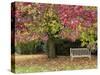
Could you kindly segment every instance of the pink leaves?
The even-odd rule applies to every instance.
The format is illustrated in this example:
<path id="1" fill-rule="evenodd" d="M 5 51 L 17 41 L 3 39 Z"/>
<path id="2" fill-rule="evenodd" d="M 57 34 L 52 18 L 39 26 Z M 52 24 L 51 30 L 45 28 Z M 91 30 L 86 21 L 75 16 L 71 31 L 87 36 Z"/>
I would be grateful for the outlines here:
<path id="1" fill-rule="evenodd" d="M 86 27 L 93 25 L 91 24 L 96 22 L 96 14 L 97 16 L 95 9 L 94 11 L 92 10 L 84 10 L 83 14 L 81 16 L 83 19 L 84 20 L 83 23 L 84 26 L 88 26 Z"/>
<path id="2" fill-rule="evenodd" d="M 60 18 L 61 22 L 63 25 L 73 29 L 75 29 L 75 26 L 76 28 L 78 24 L 81 23 L 82 23 L 83 26 L 87 26 L 87 27 L 92 25 L 92 23 L 96 22 L 96 18 L 97 14 L 96 10 L 93 10 L 89 9 L 91 10 L 87 10 L 83 7 L 85 6 L 68 5 L 58 5 L 57 9 L 59 18 Z"/>
<path id="3" fill-rule="evenodd" d="M 46 41 L 48 40 L 48 35 L 42 35 L 40 38 L 41 40 Z"/>
<path id="4" fill-rule="evenodd" d="M 94 22 L 95 24 L 97 20 L 97 14 L 96 10 L 90 9 L 89 8 L 87 11 L 86 6 L 69 5 L 62 5 L 58 4 L 60 5 L 53 5 L 53 9 L 56 14 L 57 14 L 57 19 L 58 17 L 62 26 L 63 24 L 67 31 L 69 29 L 70 31 L 63 35 L 67 36 L 67 38 L 73 41 L 75 41 L 79 35 L 80 34 L 78 27 L 80 24 L 83 28 L 83 26 L 87 28 L 91 26 Z M 39 27 L 40 26 L 42 22 L 41 20 L 43 19 L 43 14 L 44 16 L 45 11 L 49 5 L 50 4 L 36 3 L 38 4 L 32 3 L 34 4 L 30 3 L 16 3 L 16 11 L 13 11 L 15 12 L 11 14 L 16 16 L 14 16 L 16 20 L 16 30 L 23 31 L 25 31 L 27 28 L 31 30 L 30 31 L 33 29 L 29 28 L 31 26 L 27 26 L 31 24 L 31 25 L 34 29 L 34 27 Z M 45 35 L 44 35 L 39 39 L 46 40 L 48 39 L 48 35 L 47 37 L 48 34 Z M 25 27 L 25 22 L 28 25 L 26 26 Z M 35 26 L 32 26 L 33 25 Z M 73 32 L 70 32 L 71 31 Z"/>
<path id="5" fill-rule="evenodd" d="M 75 29 L 76 25 L 80 24 L 79 23 L 79 21 L 77 17 L 78 17 L 83 10 L 83 7 L 81 6 L 77 6 L 63 5 L 59 5 L 58 8 L 58 15 L 60 19 L 62 24 L 65 26 L 67 26 L 73 29 Z"/>

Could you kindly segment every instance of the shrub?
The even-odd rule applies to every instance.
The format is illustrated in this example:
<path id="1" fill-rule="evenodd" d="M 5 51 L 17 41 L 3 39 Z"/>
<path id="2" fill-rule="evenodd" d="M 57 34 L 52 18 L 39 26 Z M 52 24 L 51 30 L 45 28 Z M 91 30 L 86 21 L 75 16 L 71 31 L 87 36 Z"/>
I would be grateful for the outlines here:
<path id="1" fill-rule="evenodd" d="M 15 47 L 16 53 L 21 54 L 33 54 L 37 52 L 37 47 L 39 43 L 39 41 L 35 40 L 31 41 L 29 41 L 24 43 L 24 42 L 17 43 L 17 45 Z"/>

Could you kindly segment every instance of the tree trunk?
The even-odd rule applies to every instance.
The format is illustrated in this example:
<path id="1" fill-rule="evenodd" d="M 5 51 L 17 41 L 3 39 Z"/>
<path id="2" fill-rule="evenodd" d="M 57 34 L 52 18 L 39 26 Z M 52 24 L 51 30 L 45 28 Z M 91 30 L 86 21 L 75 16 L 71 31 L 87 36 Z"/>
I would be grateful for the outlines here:
<path id="1" fill-rule="evenodd" d="M 49 38 L 47 42 L 48 55 L 48 58 L 55 58 L 56 56 L 55 48 L 54 44 L 54 40 L 51 38 Z"/>

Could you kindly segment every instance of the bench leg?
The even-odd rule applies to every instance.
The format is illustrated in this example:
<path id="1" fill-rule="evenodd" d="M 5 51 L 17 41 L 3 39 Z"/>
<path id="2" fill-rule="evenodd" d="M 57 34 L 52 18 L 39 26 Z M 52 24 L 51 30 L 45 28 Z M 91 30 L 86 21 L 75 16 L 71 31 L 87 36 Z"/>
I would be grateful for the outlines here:
<path id="1" fill-rule="evenodd" d="M 91 56 L 89 56 L 89 60 L 91 61 Z"/>
<path id="2" fill-rule="evenodd" d="M 71 57 L 71 61 L 73 61 L 73 57 Z"/>

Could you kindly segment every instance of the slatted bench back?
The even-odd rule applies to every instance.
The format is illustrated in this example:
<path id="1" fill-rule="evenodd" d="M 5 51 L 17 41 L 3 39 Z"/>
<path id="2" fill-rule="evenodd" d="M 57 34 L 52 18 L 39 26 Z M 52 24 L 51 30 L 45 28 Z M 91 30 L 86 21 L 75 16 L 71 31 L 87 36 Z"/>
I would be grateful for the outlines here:
<path id="1" fill-rule="evenodd" d="M 90 59 L 91 55 L 91 51 L 90 53 L 89 49 L 85 48 L 70 48 L 70 54 L 71 58 L 76 57 L 89 57 Z"/>

